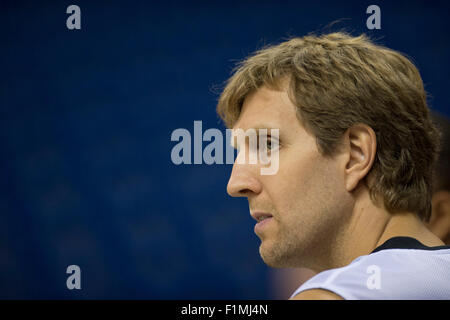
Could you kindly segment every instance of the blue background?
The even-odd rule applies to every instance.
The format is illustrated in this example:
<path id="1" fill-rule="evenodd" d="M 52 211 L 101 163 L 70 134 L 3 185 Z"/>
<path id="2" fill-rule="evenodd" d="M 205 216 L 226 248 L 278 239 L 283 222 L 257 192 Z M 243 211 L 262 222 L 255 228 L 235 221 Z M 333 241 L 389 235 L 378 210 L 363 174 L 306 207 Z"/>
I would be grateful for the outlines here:
<path id="1" fill-rule="evenodd" d="M 426 1 L 376 1 L 381 9 L 381 30 L 366 30 L 366 9 L 373 1 L 220 1 L 161 1 L 1 1 L 0 9 L 0 298 L 121 299 L 272 299 L 269 271 L 258 254 L 259 239 L 253 234 L 253 225 L 245 199 L 230 199 L 225 192 L 231 165 L 173 165 L 169 154 L 175 143 L 170 141 L 172 130 L 183 127 L 193 132 L 193 120 L 203 120 L 203 128 L 224 128 L 215 113 L 218 90 L 229 76 L 234 63 L 265 44 L 276 43 L 289 36 L 344 28 L 356 35 L 364 31 L 380 43 L 410 55 L 421 72 L 434 110 L 450 115 L 450 97 L 448 93 L 450 10 L 448 2 Z M 82 269 L 82 290 L 67 290 L 66 285 L 66 267 L 74 263 Z M 68 30 L 66 9 L 71 3 L 81 7 L 81 30 Z M 337 19 L 344 19 L 330 30 L 324 27 Z"/>

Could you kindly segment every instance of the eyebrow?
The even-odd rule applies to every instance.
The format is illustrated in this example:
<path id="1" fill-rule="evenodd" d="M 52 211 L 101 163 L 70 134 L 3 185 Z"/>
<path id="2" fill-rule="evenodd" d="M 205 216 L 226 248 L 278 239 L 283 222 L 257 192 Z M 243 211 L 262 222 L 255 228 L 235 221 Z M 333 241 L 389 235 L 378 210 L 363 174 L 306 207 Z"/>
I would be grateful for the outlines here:
<path id="1" fill-rule="evenodd" d="M 241 129 L 245 131 L 249 129 L 253 129 L 259 131 L 257 130 L 264 129 L 268 129 L 268 131 L 272 129 L 279 129 L 281 132 L 281 129 L 277 126 L 266 123 L 258 123 L 249 128 L 244 129 L 242 128 L 232 128 L 232 130 L 239 129 Z"/>
<path id="2" fill-rule="evenodd" d="M 282 136 L 281 129 L 275 126 L 262 123 L 261 124 L 257 124 L 253 127 L 244 129 L 242 128 L 234 128 L 232 129 L 233 131 L 239 129 L 243 130 L 245 132 L 250 129 L 256 130 L 255 131 L 255 132 L 258 137 L 260 129 L 261 130 L 267 130 L 267 137 L 271 137 L 271 130 L 276 129 L 278 129 L 278 139 L 281 140 Z M 235 143 L 235 138 L 231 139 L 230 140 L 230 145 L 231 147 L 236 148 Z"/>
<path id="3" fill-rule="evenodd" d="M 259 122 L 252 126 L 252 128 L 257 129 L 279 129 L 278 126 L 268 123 L 263 122 Z"/>

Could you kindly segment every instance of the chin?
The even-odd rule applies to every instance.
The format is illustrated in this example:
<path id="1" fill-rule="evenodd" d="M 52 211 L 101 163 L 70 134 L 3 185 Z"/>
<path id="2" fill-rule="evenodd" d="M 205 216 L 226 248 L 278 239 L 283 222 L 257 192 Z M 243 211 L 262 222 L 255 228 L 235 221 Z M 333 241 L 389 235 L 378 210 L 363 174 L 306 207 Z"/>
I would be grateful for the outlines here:
<path id="1" fill-rule="evenodd" d="M 259 248 L 259 252 L 261 257 L 265 264 L 266 264 L 270 267 L 275 268 L 288 268 L 292 266 L 289 262 L 290 259 L 284 255 L 283 254 L 281 250 L 277 250 L 275 246 L 262 242 Z"/>

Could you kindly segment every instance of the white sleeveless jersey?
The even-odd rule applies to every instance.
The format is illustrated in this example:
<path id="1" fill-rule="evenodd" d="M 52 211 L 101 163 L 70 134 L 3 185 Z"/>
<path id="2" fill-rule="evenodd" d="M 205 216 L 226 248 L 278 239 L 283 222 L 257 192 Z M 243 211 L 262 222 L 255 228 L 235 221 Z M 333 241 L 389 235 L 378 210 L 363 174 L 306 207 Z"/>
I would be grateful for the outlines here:
<path id="1" fill-rule="evenodd" d="M 403 300 L 407 299 L 420 300 L 434 299 L 433 300 L 450 299 L 450 246 L 427 247 L 415 239 L 408 237 L 394 237 L 375 249 L 372 253 L 357 258 L 345 267 L 328 270 L 317 274 L 302 285 L 293 293 L 291 298 L 303 291 L 310 289 L 324 289 L 332 292 L 347 300 L 363 299 L 392 300 Z"/>

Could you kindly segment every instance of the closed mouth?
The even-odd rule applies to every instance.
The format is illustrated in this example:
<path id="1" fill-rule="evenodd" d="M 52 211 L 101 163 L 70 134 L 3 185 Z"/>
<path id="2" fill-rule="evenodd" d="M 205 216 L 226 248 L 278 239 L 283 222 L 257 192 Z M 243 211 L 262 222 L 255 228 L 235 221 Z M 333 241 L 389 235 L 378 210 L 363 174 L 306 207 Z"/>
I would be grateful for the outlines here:
<path id="1" fill-rule="evenodd" d="M 254 212 L 250 214 L 257 222 L 265 221 L 263 220 L 274 217 L 271 214 L 262 212 Z"/>

